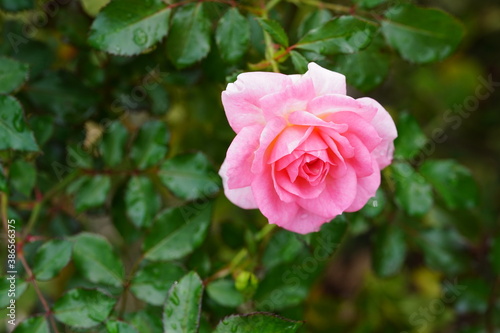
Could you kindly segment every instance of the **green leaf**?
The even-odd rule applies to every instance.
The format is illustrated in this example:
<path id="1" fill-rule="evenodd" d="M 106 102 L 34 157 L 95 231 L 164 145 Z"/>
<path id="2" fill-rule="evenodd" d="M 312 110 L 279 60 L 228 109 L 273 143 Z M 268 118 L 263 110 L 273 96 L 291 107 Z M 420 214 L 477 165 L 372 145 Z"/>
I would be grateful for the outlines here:
<path id="1" fill-rule="evenodd" d="M 118 121 L 112 121 L 106 130 L 103 136 L 102 141 L 100 145 L 100 151 L 105 164 L 110 167 L 114 167 L 119 165 L 123 162 L 125 150 L 129 134 L 126 128 Z"/>
<path id="2" fill-rule="evenodd" d="M 316 9 L 309 13 L 305 17 L 301 22 L 298 28 L 298 37 L 302 37 L 307 33 L 312 30 L 318 28 L 323 25 L 327 22 L 331 20 L 333 16 L 329 10 L 323 9 Z"/>
<path id="3" fill-rule="evenodd" d="M 251 313 L 244 315 L 234 315 L 224 318 L 217 326 L 214 333 L 247 333 L 251 332 L 268 333 L 274 333 L 278 332 L 283 333 L 295 333 L 302 327 L 303 323 L 298 321 L 291 320 L 267 313 Z"/>
<path id="4" fill-rule="evenodd" d="M 137 329 L 133 326 L 132 325 L 122 321 L 111 320 L 113 321 L 107 321 L 106 323 L 106 327 L 107 333 L 138 333 Z"/>
<path id="5" fill-rule="evenodd" d="M 162 316 L 162 309 L 155 307 L 147 307 L 140 311 L 131 314 L 127 312 L 126 317 L 127 321 L 133 325 L 138 329 L 140 333 L 163 333 Z"/>
<path id="6" fill-rule="evenodd" d="M 165 161 L 160 167 L 159 175 L 161 182 L 173 192 L 179 198 L 187 200 L 210 197 L 218 192 L 220 187 L 220 179 L 213 169 L 206 157 L 200 152 L 195 154 L 179 155 Z"/>
<path id="7" fill-rule="evenodd" d="M 108 4 L 111 0 L 80 0 L 82 5 L 83 10 L 90 16 L 94 17 L 100 12 L 102 8 Z"/>
<path id="8" fill-rule="evenodd" d="M 82 276 L 91 282 L 119 287 L 122 285 L 124 274 L 124 268 L 121 261 L 114 251 L 110 243 L 103 237 L 99 235 L 83 232 L 73 238 L 73 259 L 76 267 Z"/>
<path id="9" fill-rule="evenodd" d="M 355 3 L 359 6 L 363 8 L 370 9 L 387 2 L 387 0 L 354 0 Z"/>
<path id="10" fill-rule="evenodd" d="M 35 141 L 33 134 L 26 124 L 23 114 L 22 106 L 14 97 L 10 96 L 0 95 L 0 150 L 9 149 L 28 151 L 39 151 L 39 147 Z"/>
<path id="11" fill-rule="evenodd" d="M 300 74 L 304 74 L 308 69 L 308 63 L 307 59 L 298 52 L 294 51 L 291 51 L 290 54 L 292 62 L 296 71 Z"/>
<path id="12" fill-rule="evenodd" d="M 68 194 L 72 194 L 76 197 L 74 198 L 76 210 L 80 212 L 87 210 L 87 209 L 103 205 L 106 199 L 111 186 L 111 180 L 109 176 L 105 175 L 100 175 L 88 176 L 86 175 L 79 178 L 74 182 L 68 186 L 67 191 Z"/>
<path id="13" fill-rule="evenodd" d="M 13 332 L 14 333 L 50 333 L 50 331 L 48 323 L 45 317 L 43 316 L 35 316 L 27 319 L 17 325 Z"/>
<path id="14" fill-rule="evenodd" d="M 36 116 L 30 117 L 29 122 L 30 126 L 33 130 L 35 138 L 39 145 L 42 146 L 49 140 L 53 133 L 54 127 L 54 119 L 50 116 L 43 115 L 41 116 Z"/>
<path id="15" fill-rule="evenodd" d="M 35 257 L 33 271 L 37 280 L 44 281 L 49 280 L 57 276 L 62 269 L 68 264 L 71 258 L 72 250 L 72 243 L 65 240 L 59 240 L 55 239 L 47 242 L 38 249 Z"/>
<path id="16" fill-rule="evenodd" d="M 0 192 L 8 193 L 9 191 L 8 192 L 7 180 L 5 176 L 3 168 L 2 168 L 0 164 Z"/>
<path id="17" fill-rule="evenodd" d="M 259 17 L 258 22 L 261 26 L 271 37 L 274 41 L 281 45 L 285 47 L 289 47 L 289 42 L 288 37 L 282 26 L 277 21 L 268 19 L 260 19 Z"/>
<path id="18" fill-rule="evenodd" d="M 492 291 L 490 283 L 480 278 L 469 278 L 465 279 L 456 279 L 452 282 L 448 281 L 445 285 L 449 291 L 446 293 L 456 296 L 457 301 L 454 305 L 457 314 L 467 314 L 471 315 L 476 314 L 483 314 L 488 310 L 488 306 Z"/>
<path id="19" fill-rule="evenodd" d="M 307 50 L 326 55 L 341 53 L 353 53 L 368 45 L 372 38 L 372 36 L 376 29 L 372 23 L 356 17 L 350 16 L 343 16 L 332 19 L 320 27 L 309 32 L 296 44 L 296 48 Z"/>
<path id="20" fill-rule="evenodd" d="M 9 305 L 11 299 L 17 300 L 24 292 L 28 288 L 28 283 L 24 281 L 24 280 L 17 276 L 15 279 L 15 294 L 13 298 L 9 296 L 13 289 L 11 287 L 11 283 L 14 280 L 9 280 L 10 275 L 5 276 L 0 276 L 0 307 L 4 308 Z"/>
<path id="21" fill-rule="evenodd" d="M 235 281 L 228 279 L 220 279 L 214 281 L 207 285 L 207 293 L 210 298 L 217 303 L 223 306 L 228 307 L 236 307 L 242 304 L 244 301 L 243 295 L 235 288 Z"/>
<path id="22" fill-rule="evenodd" d="M 175 333 L 197 333 L 198 329 L 201 311 L 201 303 L 203 292 L 203 283 L 199 276 L 194 272 L 190 272 L 181 279 L 178 283 L 173 285 L 169 292 L 167 300 L 165 304 L 163 315 L 164 328 L 164 332 Z"/>
<path id="23" fill-rule="evenodd" d="M 145 176 L 134 176 L 129 181 L 127 186 L 125 198 L 127 214 L 128 218 L 139 228 L 144 227 L 148 227 L 152 222 L 154 217 L 160 208 L 161 203 L 160 199 L 155 190 L 155 187 L 151 179 Z"/>
<path id="24" fill-rule="evenodd" d="M 250 36 L 250 26 L 246 18 L 240 14 L 237 8 L 230 8 L 219 21 L 215 35 L 217 45 L 221 56 L 223 60 L 229 63 L 235 63 L 241 59 L 247 50 L 248 48 Z"/>
<path id="25" fill-rule="evenodd" d="M 162 261 L 178 259 L 188 254 L 201 245 L 206 236 L 207 231 L 210 221 L 212 206 L 211 202 L 205 202 L 201 204 L 191 205 L 168 209 L 159 214 L 155 219 L 152 229 L 145 239 L 144 245 L 145 258 L 154 261 Z"/>
<path id="26" fill-rule="evenodd" d="M 464 34 L 464 29 L 461 23 L 453 17 L 441 10 L 421 8 L 408 4 L 404 4 L 389 9 L 385 14 L 386 20 L 381 21 L 382 27 L 382 31 L 388 43 L 398 51 L 404 59 L 412 62 L 421 63 L 425 63 L 442 60 L 452 54 L 459 44 Z"/>
<path id="27" fill-rule="evenodd" d="M 21 193 L 25 195 L 26 197 L 30 197 L 36 182 L 36 178 L 37 174 L 36 169 L 34 165 L 23 160 L 17 160 L 12 163 L 10 170 L 10 182 L 13 187 Z"/>
<path id="28" fill-rule="evenodd" d="M 170 135 L 165 123 L 156 120 L 152 120 L 143 124 L 131 149 L 130 156 L 135 165 L 140 169 L 144 169 L 156 165 L 162 160 L 163 160 L 168 150 L 167 145 L 168 144 Z"/>
<path id="29" fill-rule="evenodd" d="M 10 12 L 15 12 L 33 9 L 35 4 L 35 0 L 0 0 L 0 9 Z"/>
<path id="30" fill-rule="evenodd" d="M 395 197 L 396 203 L 404 209 L 410 216 L 421 216 L 429 211 L 433 204 L 433 199 L 432 188 L 421 175 L 415 172 L 411 166 L 405 163 L 393 163 L 391 167 L 393 173 L 396 186 Z"/>
<path id="31" fill-rule="evenodd" d="M 388 277 L 394 275 L 400 271 L 405 259 L 407 249 L 404 232 L 399 227 L 392 225 L 386 225 L 376 233 L 375 239 L 373 257 L 373 266 L 376 273 L 382 277 Z"/>
<path id="32" fill-rule="evenodd" d="M 172 263 L 153 262 L 147 264 L 138 271 L 132 280 L 130 289 L 137 298 L 153 305 L 159 306 L 164 304 L 166 298 L 169 290 L 176 280 L 177 282 L 185 273 L 182 268 Z"/>
<path id="33" fill-rule="evenodd" d="M 295 233 L 284 230 L 280 230 L 274 234 L 265 251 L 262 258 L 262 263 L 268 270 L 280 264 L 292 262 L 298 255 L 300 253 L 304 251 L 304 243 L 300 241 Z"/>
<path id="34" fill-rule="evenodd" d="M 97 290 L 76 289 L 72 289 L 59 298 L 54 305 L 53 310 L 54 315 L 57 320 L 67 325 L 77 328 L 89 328 L 97 325 L 104 321 L 110 314 L 116 302 L 116 300 L 105 294 Z"/>
<path id="35" fill-rule="evenodd" d="M 169 28 L 169 22 L 171 9 L 161 0 L 148 0 L 145 2 L 142 0 L 122 0 L 118 1 L 113 1 L 108 5 L 98 14 L 91 27 L 89 38 L 89 44 L 103 51 L 118 55 L 133 55 L 138 54 L 154 45 L 167 35 Z"/>
<path id="36" fill-rule="evenodd" d="M 365 49 L 353 54 L 345 55 L 339 55 L 334 59 L 336 60 L 334 70 L 339 72 L 345 75 L 348 83 L 360 90 L 365 92 L 373 89 L 382 83 L 386 77 L 389 71 L 390 60 L 388 55 L 382 52 L 379 47 L 373 43 Z"/>
<path id="37" fill-rule="evenodd" d="M 4 57 L 0 57 L 0 94 L 5 94 L 10 93 L 18 88 L 28 79 L 29 69 L 28 65 L 9 58 Z"/>
<path id="38" fill-rule="evenodd" d="M 427 142 L 427 138 L 420 128 L 419 124 L 413 116 L 405 112 L 399 116 L 397 124 L 398 132 L 398 136 L 395 141 L 395 157 L 403 159 L 410 159 L 417 155 Z"/>
<path id="39" fill-rule="evenodd" d="M 376 193 L 375 197 L 371 198 L 363 208 L 361 211 L 364 216 L 372 218 L 377 216 L 381 214 L 384 208 L 387 201 L 385 194 L 383 190 L 379 188 Z"/>
<path id="40" fill-rule="evenodd" d="M 473 207 L 477 204 L 478 194 L 478 190 L 475 182 L 469 170 L 454 160 L 427 160 L 420 168 L 420 172 L 434 187 L 439 194 L 444 200 L 448 208 L 452 209 L 459 208 L 469 208 Z"/>
<path id="41" fill-rule="evenodd" d="M 185 68 L 197 62 L 206 57 L 210 49 L 210 40 L 211 22 L 206 13 L 204 3 L 198 3 L 194 4 L 188 4 L 178 8 L 174 15 L 170 34 L 167 41 L 167 55 L 177 68 Z"/>

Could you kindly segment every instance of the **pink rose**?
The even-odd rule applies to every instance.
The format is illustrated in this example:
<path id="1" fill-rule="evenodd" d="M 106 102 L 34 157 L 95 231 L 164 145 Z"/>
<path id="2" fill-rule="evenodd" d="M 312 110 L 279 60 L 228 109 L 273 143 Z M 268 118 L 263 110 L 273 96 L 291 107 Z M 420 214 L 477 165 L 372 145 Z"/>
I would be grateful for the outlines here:
<path id="1" fill-rule="evenodd" d="M 361 209 L 375 193 L 380 184 L 380 170 L 391 163 L 394 149 L 393 141 L 397 136 L 396 127 L 389 113 L 377 102 L 370 98 L 354 99 L 346 95 L 345 77 L 341 74 L 327 70 L 311 62 L 305 75 L 287 75 L 265 72 L 253 72 L 240 74 L 235 83 L 230 83 L 222 94 L 222 100 L 229 123 L 237 135 L 228 149 L 226 158 L 219 172 L 222 177 L 226 196 L 235 204 L 246 209 L 259 208 L 269 221 L 291 231 L 303 234 L 320 230 L 321 225 L 344 212 L 352 212 Z"/>

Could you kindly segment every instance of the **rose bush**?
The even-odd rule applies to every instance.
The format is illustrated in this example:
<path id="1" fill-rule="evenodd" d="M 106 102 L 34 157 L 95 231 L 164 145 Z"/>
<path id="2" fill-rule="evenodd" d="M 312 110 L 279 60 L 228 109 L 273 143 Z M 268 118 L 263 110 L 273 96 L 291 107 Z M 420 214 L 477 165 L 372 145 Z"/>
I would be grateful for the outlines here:
<path id="1" fill-rule="evenodd" d="M 235 204 L 246 209 L 258 208 L 268 218 L 269 222 L 298 233 L 306 233 L 318 231 L 322 224 L 344 212 L 352 212 L 361 209 L 375 193 L 380 184 L 380 170 L 391 163 L 394 149 L 393 141 L 397 136 L 395 124 L 388 112 L 377 102 L 370 98 L 354 99 L 346 95 L 345 77 L 341 74 L 327 70 L 311 62 L 305 75 L 289 75 L 265 72 L 253 72 L 240 74 L 235 83 L 230 83 L 222 94 L 222 102 L 230 125 L 237 134 L 227 152 L 226 158 L 220 170 L 226 196 Z"/>

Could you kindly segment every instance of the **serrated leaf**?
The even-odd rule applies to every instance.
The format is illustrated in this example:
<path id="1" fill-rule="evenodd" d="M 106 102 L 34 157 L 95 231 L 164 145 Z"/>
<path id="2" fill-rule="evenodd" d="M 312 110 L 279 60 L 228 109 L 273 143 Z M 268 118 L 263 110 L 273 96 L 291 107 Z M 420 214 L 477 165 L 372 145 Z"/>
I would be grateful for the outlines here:
<path id="1" fill-rule="evenodd" d="M 130 154 L 130 156 L 135 165 L 140 169 L 144 169 L 157 164 L 162 160 L 163 160 L 168 150 L 167 145 L 170 137 L 169 132 L 164 122 L 153 120 L 143 124 L 133 144 Z"/>
<path id="2" fill-rule="evenodd" d="M 33 0 L 0 0 L 0 9 L 10 12 L 16 12 L 33 9 L 35 5 L 35 1 Z"/>
<path id="3" fill-rule="evenodd" d="M 49 326 L 47 320 L 44 316 L 35 316 L 26 319 L 17 325 L 12 333 L 50 333 Z"/>
<path id="4" fill-rule="evenodd" d="M 309 32 L 296 44 L 296 48 L 307 50 L 326 55 L 341 53 L 353 53 L 368 45 L 376 28 L 372 23 L 356 17 L 350 16 L 340 16 L 329 21 L 320 27 Z"/>
<path id="5" fill-rule="evenodd" d="M 325 9 L 317 9 L 307 14 L 301 22 L 298 28 L 298 38 L 303 36 L 310 31 L 320 27 L 332 19 L 332 15 L 330 11 Z"/>
<path id="6" fill-rule="evenodd" d="M 76 210 L 79 212 L 102 205 L 103 205 L 106 200 L 111 184 L 111 180 L 109 176 L 105 175 L 86 176 L 86 175 L 81 177 L 67 187 L 67 193 L 75 196 L 74 198 Z"/>
<path id="7" fill-rule="evenodd" d="M 274 333 L 278 332 L 283 333 L 295 333 L 302 327 L 303 323 L 301 322 L 291 320 L 267 313 L 251 313 L 244 315 L 234 315 L 224 318 L 217 326 L 214 333 L 246 333 L 250 332 L 269 333 Z"/>
<path id="8" fill-rule="evenodd" d="M 99 235 L 84 232 L 74 237 L 73 254 L 73 259 L 76 267 L 82 276 L 91 282 L 119 287 L 122 285 L 124 274 L 124 269 L 121 261 L 114 251 L 110 243 L 103 237 Z"/>
<path id="9" fill-rule="evenodd" d="M 397 204 L 403 208 L 410 216 L 421 216 L 429 211 L 433 204 L 433 199 L 432 188 L 421 175 L 415 172 L 411 166 L 405 163 L 393 163 L 391 167 L 393 173 L 396 186 L 395 199 Z"/>
<path id="10" fill-rule="evenodd" d="M 197 3 L 195 4 L 187 4 L 177 9 L 173 17 L 171 30 L 167 42 L 167 55 L 177 68 L 185 68 L 203 59 L 208 53 L 210 49 L 210 39 L 211 23 L 205 11 L 205 3 Z"/>
<path id="11" fill-rule="evenodd" d="M 452 16 L 438 9 L 432 9 L 422 8 L 409 4 L 404 4 L 389 9 L 385 14 L 386 19 L 381 21 L 382 27 L 382 31 L 388 43 L 398 51 L 404 59 L 412 62 L 421 63 L 425 63 L 442 60 L 452 54 L 459 44 L 463 36 L 464 32 L 462 24 Z"/>
<path id="12" fill-rule="evenodd" d="M 57 276 L 62 269 L 68 264 L 71 258 L 72 250 L 72 243 L 65 240 L 59 240 L 55 239 L 47 242 L 38 249 L 35 257 L 33 271 L 37 280 L 44 281 L 49 280 Z"/>
<path id="13" fill-rule="evenodd" d="M 188 205 L 180 207 L 168 209 L 159 214 L 155 219 L 154 224 L 150 232 L 146 237 L 144 243 L 144 258 L 154 261 L 162 261 L 178 259 L 190 253 L 202 243 L 205 238 L 210 221 L 212 205 L 209 201 L 204 203 L 195 205 Z"/>
<path id="14" fill-rule="evenodd" d="M 395 141 L 395 157 L 403 159 L 410 159 L 417 155 L 420 151 L 425 145 L 427 141 L 426 137 L 415 118 L 411 115 L 405 112 L 400 115 L 397 123 L 398 135 Z"/>
<path id="15" fill-rule="evenodd" d="M 143 176 L 134 176 L 129 181 L 126 190 L 125 199 L 127 215 L 131 222 L 139 228 L 151 225 L 154 217 L 160 208 L 161 203 L 160 199 L 155 190 L 155 186 L 149 177 Z"/>
<path id="16" fill-rule="evenodd" d="M 103 136 L 102 141 L 100 145 L 100 149 L 102 157 L 106 165 L 110 167 L 114 167 L 119 165 L 123 162 L 125 151 L 125 146 L 126 146 L 129 134 L 126 128 L 118 121 L 113 121 L 107 128 Z"/>
<path id="17" fill-rule="evenodd" d="M 391 276 L 399 272 L 405 260 L 407 247 L 403 232 L 399 227 L 392 225 L 387 225 L 378 231 L 375 237 L 373 256 L 373 266 L 375 271 L 379 276 L 384 277 Z"/>
<path id="18" fill-rule="evenodd" d="M 159 175 L 161 182 L 173 192 L 178 197 L 186 200 L 190 200 L 209 197 L 217 193 L 220 187 L 220 179 L 215 172 L 206 157 L 201 153 L 192 154 L 179 155 L 167 160 L 160 166 Z"/>
<path id="19" fill-rule="evenodd" d="M 105 294 L 97 290 L 76 289 L 72 289 L 59 298 L 54 305 L 53 310 L 54 315 L 57 320 L 67 325 L 77 328 L 89 328 L 97 325 L 104 321 L 110 314 L 116 302 L 116 300 Z"/>
<path id="20" fill-rule="evenodd" d="M 170 290 L 165 305 L 163 314 L 164 332 L 173 333 L 197 333 L 198 329 L 201 311 L 201 303 L 203 292 L 203 283 L 198 274 L 194 272 L 190 272 L 181 279 L 178 283 L 173 285 Z"/>
<path id="21" fill-rule="evenodd" d="M 36 182 L 37 171 L 34 165 L 23 160 L 17 160 L 12 163 L 10 170 L 10 175 L 9 179 L 12 186 L 18 191 L 23 194 L 27 197 L 30 197 Z"/>
<path id="22" fill-rule="evenodd" d="M 107 321 L 106 324 L 106 329 L 107 333 L 138 333 L 137 329 L 133 326 L 132 325 L 122 321 L 111 320 L 113 321 Z"/>
<path id="23" fill-rule="evenodd" d="M 308 63 L 307 59 L 298 52 L 295 51 L 291 51 L 290 54 L 291 59 L 295 69 L 299 74 L 304 74 L 308 69 Z"/>
<path id="24" fill-rule="evenodd" d="M 98 14 L 91 27 L 89 38 L 89 44 L 103 51 L 118 55 L 133 55 L 138 54 L 154 45 L 167 35 L 169 28 L 169 22 L 171 9 L 161 0 L 122 0 L 118 1 L 113 1 L 108 5 Z"/>
<path id="25" fill-rule="evenodd" d="M 285 31 L 281 25 L 277 21 L 269 19 L 258 19 L 258 21 L 261 26 L 271 37 L 274 41 L 281 45 L 285 47 L 289 47 L 289 42 L 288 37 Z"/>
<path id="26" fill-rule="evenodd" d="M 219 21 L 215 34 L 216 42 L 221 56 L 223 60 L 229 63 L 234 63 L 241 59 L 247 50 L 249 45 L 250 33 L 250 26 L 247 19 L 242 15 L 240 13 L 237 8 L 230 8 Z"/>
<path id="27" fill-rule="evenodd" d="M 147 264 L 137 272 L 132 280 L 130 289 L 137 298 L 153 305 L 159 306 L 164 304 L 169 290 L 176 280 L 177 282 L 185 273 L 181 267 L 172 263 L 164 262 L 152 262 Z"/>
<path id="28" fill-rule="evenodd" d="M 470 171 L 466 168 L 455 161 L 451 160 L 428 160 L 419 168 L 420 173 L 431 183 L 439 194 L 444 200 L 448 208 L 452 209 L 459 208 L 469 208 L 473 207 L 477 204 L 478 196 L 478 189 Z"/>
<path id="29" fill-rule="evenodd" d="M 0 57 L 0 94 L 5 94 L 10 93 L 18 88 L 28 79 L 29 67 L 28 65 L 9 58 L 4 57 Z"/>
<path id="30" fill-rule="evenodd" d="M 39 147 L 35 141 L 33 133 L 28 127 L 24 119 L 22 107 L 20 103 L 15 98 L 11 96 L 0 95 L 0 150 L 11 149 L 25 151 L 39 151 Z"/>

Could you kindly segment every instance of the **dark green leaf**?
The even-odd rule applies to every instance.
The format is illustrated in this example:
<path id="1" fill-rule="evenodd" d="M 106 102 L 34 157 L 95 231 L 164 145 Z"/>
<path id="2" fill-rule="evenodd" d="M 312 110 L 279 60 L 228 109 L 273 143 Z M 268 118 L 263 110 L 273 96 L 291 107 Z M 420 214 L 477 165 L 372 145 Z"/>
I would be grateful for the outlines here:
<path id="1" fill-rule="evenodd" d="M 29 119 L 30 126 L 33 130 L 36 140 L 41 147 L 49 140 L 52 135 L 54 128 L 54 119 L 50 116 L 41 115 L 43 116 L 34 116 Z"/>
<path id="2" fill-rule="evenodd" d="M 387 200 L 385 194 L 382 189 L 379 188 L 376 193 L 376 196 L 370 199 L 361 211 L 365 217 L 375 217 L 379 215 L 383 210 Z"/>
<path id="3" fill-rule="evenodd" d="M 397 124 L 398 132 L 398 136 L 395 141 L 395 158 L 409 159 L 415 157 L 419 152 L 425 145 L 427 141 L 427 139 L 425 135 L 420 128 L 419 124 L 413 116 L 405 112 L 400 115 Z"/>
<path id="4" fill-rule="evenodd" d="M 161 0 L 148 0 L 145 2 L 142 0 L 122 0 L 118 1 L 113 1 L 102 10 L 97 16 L 91 27 L 89 38 L 89 43 L 93 46 L 101 50 L 118 55 L 134 55 L 142 52 L 160 41 L 163 37 L 167 35 L 169 28 L 169 22 L 171 9 Z"/>
<path id="5" fill-rule="evenodd" d="M 423 215 L 429 211 L 433 204 L 433 199 L 432 188 L 421 175 L 415 172 L 411 166 L 405 163 L 393 163 L 391 168 L 393 172 L 394 178 L 396 185 L 395 199 L 399 206 L 400 206 L 410 215 L 415 216 L 419 216 Z"/>
<path id="6" fill-rule="evenodd" d="M 25 195 L 26 197 L 30 197 L 31 193 L 36 182 L 36 177 L 37 173 L 34 165 L 23 160 L 17 160 L 13 162 L 10 168 L 10 181 L 12 186 L 21 193 Z"/>
<path id="7" fill-rule="evenodd" d="M 158 215 L 155 219 L 152 229 L 144 241 L 145 258 L 151 260 L 158 261 L 162 261 L 178 259 L 190 253 L 202 243 L 205 238 L 210 221 L 212 206 L 211 202 L 206 202 L 168 209 Z"/>
<path id="8" fill-rule="evenodd" d="M 153 120 L 143 124 L 132 147 L 130 155 L 136 166 L 140 169 L 144 169 L 157 164 L 162 160 L 163 160 L 168 150 L 167 143 L 168 145 L 170 134 L 164 122 Z"/>
<path id="9" fill-rule="evenodd" d="M 376 233 L 375 239 L 373 257 L 373 266 L 375 271 L 379 276 L 384 277 L 392 276 L 400 271 L 405 259 L 407 248 L 404 233 L 399 227 L 392 225 L 386 225 Z"/>
<path id="10" fill-rule="evenodd" d="M 0 0 L 0 8 L 3 10 L 11 12 L 15 12 L 33 9 L 35 4 L 35 0 Z"/>
<path id="11" fill-rule="evenodd" d="M 106 323 L 106 327 L 107 333 L 138 333 L 137 329 L 133 326 L 132 325 L 122 321 L 118 321 L 112 320 L 114 321 L 107 321 Z"/>
<path id="12" fill-rule="evenodd" d="M 127 186 L 125 199 L 126 205 L 127 215 L 134 225 L 135 225 L 139 228 L 149 226 L 160 208 L 161 203 L 160 199 L 155 190 L 154 185 L 150 178 L 143 176 L 134 176 L 129 181 Z"/>
<path id="13" fill-rule="evenodd" d="M 308 63 L 307 59 L 298 52 L 294 51 L 291 51 L 290 54 L 292 62 L 296 71 L 300 74 L 301 74 L 305 73 L 308 69 Z"/>
<path id="14" fill-rule="evenodd" d="M 73 258 L 76 267 L 80 272 L 81 275 L 91 282 L 119 287 L 122 285 L 124 273 L 123 265 L 119 258 L 114 252 L 110 243 L 103 237 L 99 235 L 88 233 L 82 233 L 74 237 Z"/>
<path id="15" fill-rule="evenodd" d="M 6 179 L 3 168 L 2 168 L 0 164 L 0 192 L 3 192 L 8 193 L 7 179 Z"/>
<path id="16" fill-rule="evenodd" d="M 170 34 L 167 41 L 167 54 L 169 58 L 177 68 L 184 68 L 189 66 L 204 58 L 208 53 L 210 49 L 210 39 L 211 23 L 205 11 L 205 3 L 197 3 L 195 4 L 188 4 L 178 8 L 174 15 Z"/>
<path id="17" fill-rule="evenodd" d="M 26 124 L 24 119 L 23 112 L 21 105 L 14 97 L 10 96 L 0 95 L 0 150 L 9 149 L 28 151 L 39 151 L 39 147 L 35 141 L 33 134 Z"/>
<path id="18" fill-rule="evenodd" d="M 356 17 L 350 16 L 343 16 L 332 19 L 320 27 L 309 32 L 298 42 L 296 47 L 301 49 L 308 50 L 318 53 L 327 55 L 339 53 L 353 53 L 368 45 L 371 40 L 372 36 L 376 29 L 372 23 Z"/>
<path id="19" fill-rule="evenodd" d="M 469 170 L 455 161 L 451 160 L 427 160 L 420 168 L 420 173 L 429 181 L 444 200 L 449 209 L 462 208 L 470 208 L 476 205 L 478 197 L 478 192 L 476 184 Z"/>
<path id="20" fill-rule="evenodd" d="M 167 300 L 165 304 L 163 316 L 164 328 L 164 332 L 175 333 L 197 333 L 198 329 L 201 311 L 201 303 L 203 292 L 203 283 L 199 276 L 194 272 L 190 272 L 179 281 L 179 283 L 173 285 L 169 292 Z"/>
<path id="21" fill-rule="evenodd" d="M 265 251 L 262 258 L 262 262 L 268 270 L 280 264 L 292 262 L 300 253 L 304 251 L 304 243 L 300 241 L 295 233 L 284 230 L 280 230 L 274 234 Z"/>
<path id="22" fill-rule="evenodd" d="M 389 9 L 385 14 L 386 20 L 382 20 L 382 31 L 389 44 L 397 50 L 401 55 L 406 60 L 418 63 L 425 63 L 442 60 L 449 56 L 458 46 L 463 36 L 464 32 L 462 24 L 453 17 L 441 10 L 421 8 L 408 4 L 404 4 Z"/>
<path id="23" fill-rule="evenodd" d="M 447 294 L 455 296 L 456 300 L 455 307 L 455 311 L 459 314 L 471 314 L 476 313 L 481 314 L 485 313 L 488 307 L 488 303 L 492 292 L 490 284 L 482 279 L 476 278 L 470 278 L 466 279 L 455 279 L 455 281 L 447 281 L 444 288 L 448 287 Z"/>
<path id="24" fill-rule="evenodd" d="M 281 45 L 285 47 L 289 47 L 289 42 L 288 37 L 286 33 L 280 24 L 276 21 L 268 19 L 258 19 L 258 21 L 261 26 L 271 37 L 274 41 Z"/>
<path id="25" fill-rule="evenodd" d="M 54 315 L 57 320 L 67 325 L 78 328 L 89 328 L 97 325 L 102 322 L 108 317 L 116 302 L 116 300 L 97 290 L 76 289 L 72 289 L 58 299 L 54 305 L 53 310 Z"/>
<path id="26" fill-rule="evenodd" d="M 166 186 L 178 197 L 182 199 L 191 200 L 199 198 L 205 198 L 213 195 L 218 192 L 220 185 L 220 179 L 213 169 L 206 157 L 200 152 L 195 154 L 191 154 L 176 156 L 166 161 L 161 165 L 159 175 L 161 181 Z"/>
<path id="27" fill-rule="evenodd" d="M 247 333 L 251 332 L 268 333 L 293 333 L 297 332 L 303 324 L 302 322 L 294 321 L 267 313 L 250 313 L 252 314 L 240 315 L 233 315 L 225 318 L 218 324 L 214 333 Z"/>
<path id="28" fill-rule="evenodd" d="M 305 16 L 305 17 L 300 24 L 298 28 L 298 37 L 302 37 L 307 33 L 312 30 L 318 28 L 323 25 L 327 22 L 331 20 L 333 16 L 332 16 L 331 12 L 325 9 L 316 9 Z"/>
<path id="29" fill-rule="evenodd" d="M 51 240 L 42 245 L 37 251 L 34 263 L 33 272 L 37 280 L 43 281 L 51 279 L 58 275 L 61 270 L 67 265 L 71 258 L 72 248 L 72 243 L 65 240 Z"/>
<path id="30" fill-rule="evenodd" d="M 4 57 L 0 57 L 0 94 L 4 94 L 9 93 L 19 88 L 28 78 L 29 66 L 23 63 L 19 62 L 15 60 Z"/>
<path id="31" fill-rule="evenodd" d="M 114 121 L 110 123 L 105 132 L 100 146 L 101 155 L 106 165 L 110 167 L 114 167 L 119 165 L 123 162 L 125 150 L 129 134 L 126 128 L 118 121 Z"/>
<path id="32" fill-rule="evenodd" d="M 219 21 L 215 36 L 217 45 L 221 56 L 223 60 L 229 63 L 234 63 L 242 58 L 248 48 L 250 36 L 250 27 L 246 18 L 240 14 L 237 8 L 230 8 Z"/>
<path id="33" fill-rule="evenodd" d="M 147 307 L 147 308 L 132 314 L 126 314 L 126 319 L 133 325 L 137 328 L 140 333 L 163 333 L 162 316 L 162 310 L 157 307 Z"/>
<path id="34" fill-rule="evenodd" d="M 234 281 L 229 279 L 220 279 L 214 281 L 207 285 L 207 293 L 209 297 L 217 303 L 223 306 L 230 307 L 236 307 L 242 304 L 244 301 L 243 295 L 237 290 L 236 290 Z"/>
<path id="35" fill-rule="evenodd" d="M 77 211 L 81 212 L 91 208 L 103 205 L 106 200 L 111 184 L 111 180 L 109 176 L 103 175 L 86 176 L 86 175 L 81 177 L 67 187 L 67 192 L 74 195 L 75 206 Z"/>
<path id="36" fill-rule="evenodd" d="M 36 317 L 31 317 L 18 324 L 14 330 L 13 333 L 50 333 L 50 331 L 47 320 L 44 316 L 34 316 Z"/>
<path id="37" fill-rule="evenodd" d="M 0 307 L 4 308 L 9 305 L 11 299 L 17 300 L 24 292 L 28 288 L 28 283 L 19 277 L 14 278 L 16 279 L 7 279 L 12 276 L 9 275 L 5 276 L 0 276 Z M 13 298 L 9 296 L 9 292 L 10 294 L 14 288 L 12 288 L 12 282 L 16 283 L 15 284 L 15 295 Z"/>
<path id="38" fill-rule="evenodd" d="M 175 281 L 178 281 L 184 274 L 184 270 L 180 267 L 171 263 L 166 263 L 159 262 L 155 263 L 149 263 L 139 270 L 135 275 L 132 281 L 130 290 L 133 292 L 136 297 L 148 303 L 158 306 L 163 305 L 167 296 L 169 290 Z"/>

